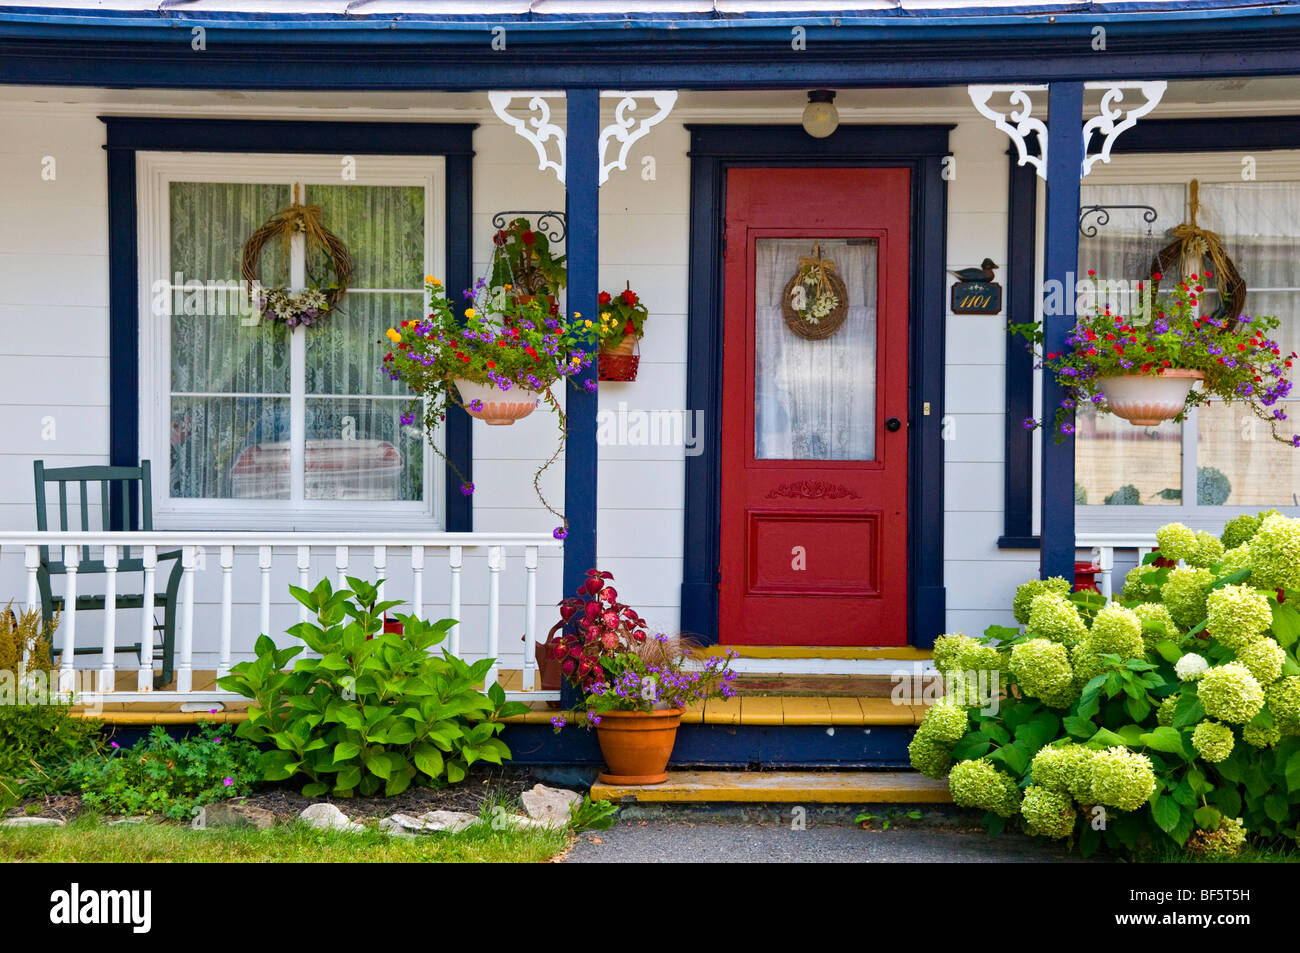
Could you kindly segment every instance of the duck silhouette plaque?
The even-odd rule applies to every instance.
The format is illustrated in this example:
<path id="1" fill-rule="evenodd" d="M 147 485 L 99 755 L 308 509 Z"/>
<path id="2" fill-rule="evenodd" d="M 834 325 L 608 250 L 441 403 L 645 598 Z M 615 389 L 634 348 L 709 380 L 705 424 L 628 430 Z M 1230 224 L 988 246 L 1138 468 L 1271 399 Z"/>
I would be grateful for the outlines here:
<path id="1" fill-rule="evenodd" d="M 999 267 L 989 258 L 985 258 L 979 267 L 962 269 L 949 272 L 959 280 L 951 288 L 950 308 L 953 314 L 999 314 L 1002 309 L 1002 290 L 1001 285 L 993 281 L 994 273 Z"/>

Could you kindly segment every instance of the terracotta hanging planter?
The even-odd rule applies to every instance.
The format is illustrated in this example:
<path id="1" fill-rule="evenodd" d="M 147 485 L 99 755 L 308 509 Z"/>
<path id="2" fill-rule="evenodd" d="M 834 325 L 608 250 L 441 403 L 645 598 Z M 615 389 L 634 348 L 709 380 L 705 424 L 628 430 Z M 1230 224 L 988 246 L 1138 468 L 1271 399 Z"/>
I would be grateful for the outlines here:
<path id="1" fill-rule="evenodd" d="M 628 333 L 617 346 L 606 349 L 602 347 L 599 353 L 598 370 L 599 381 L 632 382 L 636 380 L 639 365 L 638 342 L 634 335 Z"/>
<path id="2" fill-rule="evenodd" d="M 1117 416 L 1128 420 L 1135 426 L 1149 427 L 1174 418 L 1184 410 L 1187 397 L 1196 381 L 1204 378 L 1203 371 L 1173 368 L 1167 369 L 1158 375 L 1128 375 L 1097 378 L 1097 387 L 1105 396 L 1110 412 Z"/>
<path id="3" fill-rule="evenodd" d="M 541 393 L 515 385 L 503 393 L 491 384 L 485 384 L 457 378 L 454 382 L 467 412 L 472 416 L 482 420 L 491 426 L 512 425 L 515 421 L 530 415 L 536 408 L 541 398 Z M 476 410 L 471 405 L 476 401 L 481 401 L 481 408 Z"/>
<path id="4" fill-rule="evenodd" d="M 647 712 L 621 711 L 607 711 L 601 714 L 601 721 L 596 728 L 598 740 L 608 769 L 598 776 L 602 782 L 613 784 L 642 785 L 661 783 L 667 780 L 667 767 L 673 748 L 683 709 L 666 709 Z"/>

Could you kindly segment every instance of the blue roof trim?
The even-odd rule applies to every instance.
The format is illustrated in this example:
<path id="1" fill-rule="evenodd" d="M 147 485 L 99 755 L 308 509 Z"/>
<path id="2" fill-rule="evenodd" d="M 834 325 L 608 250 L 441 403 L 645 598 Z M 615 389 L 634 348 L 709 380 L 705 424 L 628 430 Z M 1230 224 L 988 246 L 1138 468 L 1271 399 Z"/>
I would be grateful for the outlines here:
<path id="1" fill-rule="evenodd" d="M 641 17 L 625 14 L 491 15 L 260 13 L 205 11 L 190 13 L 172 7 L 157 12 L 19 7 L 0 8 L 0 38 L 140 40 L 173 31 L 187 33 L 195 27 L 224 31 L 228 38 L 250 42 L 300 43 L 304 42 L 369 43 L 381 32 L 388 43 L 482 43 L 484 29 L 503 25 L 515 32 L 515 42 L 600 43 L 638 41 L 679 41 L 687 35 L 724 42 L 761 42 L 787 38 L 793 26 L 823 33 L 819 40 L 855 42 L 883 39 L 882 34 L 927 32 L 941 29 L 954 38 L 960 30 L 1004 30 L 1022 35 L 1053 35 L 1120 23 L 1134 35 L 1202 29 L 1209 20 L 1221 28 L 1264 29 L 1300 12 L 1300 0 L 1283 0 L 1265 5 L 1205 0 L 1154 3 L 1149 0 L 1116 0 L 1109 2 L 1062 5 L 1032 4 L 1014 7 L 954 7 L 934 11 L 902 8 L 841 14 L 757 13 L 726 15 L 704 13 Z"/>

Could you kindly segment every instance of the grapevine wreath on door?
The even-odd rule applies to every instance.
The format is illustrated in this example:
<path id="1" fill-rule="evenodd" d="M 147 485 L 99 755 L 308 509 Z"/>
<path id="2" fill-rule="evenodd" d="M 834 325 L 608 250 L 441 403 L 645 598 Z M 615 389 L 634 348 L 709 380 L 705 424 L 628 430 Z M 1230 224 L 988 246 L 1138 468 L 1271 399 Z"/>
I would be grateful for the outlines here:
<path id="1" fill-rule="evenodd" d="M 832 260 L 822 257 L 819 243 L 814 243 L 813 255 L 800 257 L 796 271 L 785 285 L 782 297 L 782 313 L 786 325 L 793 333 L 802 338 L 812 340 L 826 339 L 840 329 L 847 315 L 848 299 L 846 287 Z"/>
<path id="2" fill-rule="evenodd" d="M 351 255 L 342 240 L 323 225 L 321 206 L 300 204 L 298 186 L 294 184 L 292 204 L 277 212 L 246 241 L 242 253 L 242 277 L 248 284 L 262 318 L 285 323 L 288 327 L 309 326 L 320 320 L 334 308 L 346 292 L 354 270 Z M 295 290 L 285 287 L 264 288 L 259 278 L 261 254 L 266 245 L 278 236 L 284 255 L 288 257 L 293 236 L 300 234 L 304 237 L 308 283 L 306 288 Z M 313 263 L 323 263 L 329 274 L 320 276 L 312 273 Z"/>

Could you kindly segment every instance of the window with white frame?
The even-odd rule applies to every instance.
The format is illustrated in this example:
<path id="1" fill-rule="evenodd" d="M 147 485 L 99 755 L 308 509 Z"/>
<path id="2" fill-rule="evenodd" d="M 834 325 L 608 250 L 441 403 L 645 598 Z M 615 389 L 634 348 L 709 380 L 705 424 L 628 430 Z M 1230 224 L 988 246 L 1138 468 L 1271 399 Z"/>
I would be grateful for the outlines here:
<path id="1" fill-rule="evenodd" d="M 1199 182 L 1198 225 L 1217 233 L 1248 287 L 1245 313 L 1280 318 L 1275 336 L 1284 354 L 1300 349 L 1300 152 L 1275 152 L 1248 168 L 1238 154 L 1121 156 L 1103 171 L 1095 167 L 1082 186 L 1081 206 L 1152 206 L 1157 212 L 1151 236 L 1139 210 L 1114 209 L 1094 237 L 1080 236 L 1079 275 L 1095 271 L 1094 282 L 1136 282 L 1153 252 L 1172 240 L 1165 232 L 1187 219 L 1190 180 Z M 1239 512 L 1300 507 L 1300 451 L 1272 440 L 1268 426 L 1243 406 L 1217 402 L 1194 409 L 1186 421 L 1145 428 L 1082 408 L 1077 419 L 1076 494 L 1080 526 L 1091 529 L 1152 528 L 1175 519 L 1210 528 Z M 1293 426 L 1300 427 L 1300 399 L 1279 402 Z M 1217 306 L 1217 292 L 1203 295 L 1207 311 Z M 1258 176 L 1243 180 L 1243 169 Z"/>
<path id="2" fill-rule="evenodd" d="M 420 525 L 441 526 L 441 473 L 418 429 L 399 423 L 410 404 L 410 392 L 381 373 L 386 329 L 424 313 L 424 277 L 443 270 L 443 164 L 441 158 L 363 157 L 351 168 L 336 157 L 141 153 L 140 157 L 141 377 L 141 456 L 154 462 L 155 511 L 160 525 L 325 529 L 366 528 L 423 518 Z M 322 223 L 345 243 L 355 268 L 347 293 L 321 321 L 291 329 L 282 322 L 260 318 L 240 280 L 242 249 L 250 234 L 293 200 L 320 207 Z M 328 285 L 334 275 L 300 235 L 268 243 L 260 261 L 262 286 L 299 288 Z"/>

